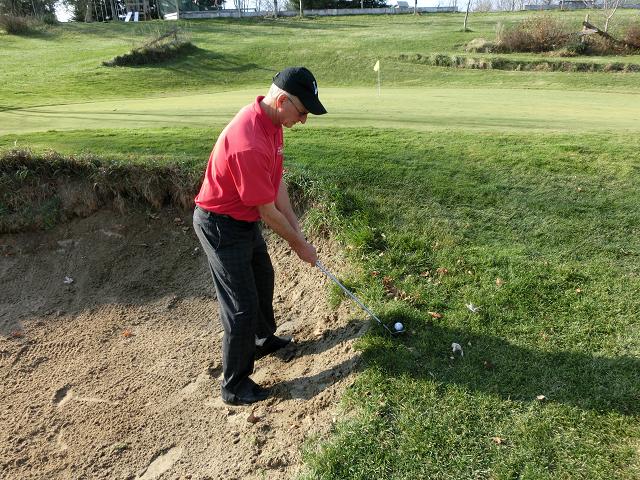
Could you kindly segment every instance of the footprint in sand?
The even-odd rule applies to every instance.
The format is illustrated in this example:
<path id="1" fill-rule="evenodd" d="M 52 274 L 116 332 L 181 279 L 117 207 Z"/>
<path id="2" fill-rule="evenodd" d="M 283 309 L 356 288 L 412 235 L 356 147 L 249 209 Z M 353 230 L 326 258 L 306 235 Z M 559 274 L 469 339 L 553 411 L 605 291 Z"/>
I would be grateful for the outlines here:
<path id="1" fill-rule="evenodd" d="M 153 460 L 141 475 L 141 476 L 136 477 L 136 480 L 151 480 L 156 479 L 172 467 L 181 456 L 183 452 L 183 447 L 172 447 L 167 450 L 162 450 L 156 454 Z"/>

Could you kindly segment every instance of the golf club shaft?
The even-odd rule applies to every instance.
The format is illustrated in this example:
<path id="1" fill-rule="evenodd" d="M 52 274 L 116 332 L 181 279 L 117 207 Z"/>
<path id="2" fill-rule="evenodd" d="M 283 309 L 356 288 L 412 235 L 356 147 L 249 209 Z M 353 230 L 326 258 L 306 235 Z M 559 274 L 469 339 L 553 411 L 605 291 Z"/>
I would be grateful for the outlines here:
<path id="1" fill-rule="evenodd" d="M 352 299 L 367 313 L 381 325 L 387 330 L 392 333 L 386 325 L 364 305 L 356 296 L 352 293 L 330 272 L 326 269 L 320 260 L 316 260 L 316 265 L 323 273 L 333 281 Z"/>

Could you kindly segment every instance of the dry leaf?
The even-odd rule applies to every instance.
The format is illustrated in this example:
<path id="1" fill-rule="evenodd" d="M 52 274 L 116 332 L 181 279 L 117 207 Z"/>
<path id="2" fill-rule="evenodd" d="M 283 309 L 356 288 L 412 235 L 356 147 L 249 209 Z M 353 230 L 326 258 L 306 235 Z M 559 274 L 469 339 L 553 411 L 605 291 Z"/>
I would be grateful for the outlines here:
<path id="1" fill-rule="evenodd" d="M 492 440 L 495 444 L 500 445 L 504 443 L 504 439 L 503 439 L 500 437 L 492 437 Z"/>
<path id="2" fill-rule="evenodd" d="M 440 275 L 446 275 L 448 273 L 448 269 L 444 267 L 440 267 L 435 271 Z"/>
<path id="3" fill-rule="evenodd" d="M 537 400 L 541 402 L 546 401 L 547 399 L 545 395 L 537 395 L 536 397 L 536 401 Z"/>
<path id="4" fill-rule="evenodd" d="M 247 419 L 247 422 L 254 424 L 255 424 L 260 421 L 261 417 L 255 415 L 255 410 L 252 410 L 250 414 Z"/>
<path id="5" fill-rule="evenodd" d="M 489 360 L 484 360 L 483 363 L 484 368 L 487 370 L 491 370 L 495 368 L 495 365 Z"/>
<path id="6" fill-rule="evenodd" d="M 431 318 L 434 318 L 439 319 L 443 317 L 443 315 L 437 312 L 434 312 L 430 311 L 427 313 L 433 317 Z"/>
<path id="7" fill-rule="evenodd" d="M 125 338 L 129 338 L 133 336 L 134 335 L 132 331 L 129 329 L 125 329 L 122 334 Z"/>
<path id="8" fill-rule="evenodd" d="M 420 276 L 424 277 L 428 277 L 430 276 L 430 272 L 429 271 L 425 271 L 420 273 Z"/>
<path id="9" fill-rule="evenodd" d="M 499 277 L 497 277 L 495 282 L 498 287 L 500 287 L 504 285 L 504 283 L 505 283 L 503 279 Z"/>
<path id="10" fill-rule="evenodd" d="M 15 339 L 24 337 L 24 333 L 22 331 L 18 330 L 15 330 L 10 333 L 11 338 L 15 338 Z"/>
<path id="11" fill-rule="evenodd" d="M 377 277 L 379 275 L 379 271 L 373 271 L 369 273 L 372 275 L 370 276 Z"/>
<path id="12" fill-rule="evenodd" d="M 575 292 L 579 294 L 583 291 L 582 290 L 581 288 L 576 288 Z"/>

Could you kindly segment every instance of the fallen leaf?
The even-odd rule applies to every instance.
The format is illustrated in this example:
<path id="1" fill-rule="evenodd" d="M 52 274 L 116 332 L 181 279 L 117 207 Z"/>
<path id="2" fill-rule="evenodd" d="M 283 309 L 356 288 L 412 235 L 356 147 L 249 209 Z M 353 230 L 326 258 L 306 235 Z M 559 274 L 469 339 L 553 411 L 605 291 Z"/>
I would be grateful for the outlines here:
<path id="1" fill-rule="evenodd" d="M 431 275 L 429 271 L 425 271 L 420 273 L 420 276 L 425 277 L 429 277 Z"/>
<path id="2" fill-rule="evenodd" d="M 500 287 L 504 285 L 504 283 L 505 283 L 503 279 L 499 277 L 497 277 L 495 282 L 498 287 Z"/>
<path id="3" fill-rule="evenodd" d="M 500 437 L 492 437 L 492 440 L 495 444 L 500 445 L 504 443 L 504 439 L 503 439 Z"/>
<path id="4" fill-rule="evenodd" d="M 11 338 L 22 338 L 24 337 L 24 333 L 22 331 L 18 330 L 15 330 L 10 333 Z"/>
<path id="5" fill-rule="evenodd" d="M 74 281 L 74 279 L 68 276 L 65 276 L 63 282 L 63 283 L 68 285 L 73 283 Z"/>
<path id="6" fill-rule="evenodd" d="M 373 271 L 369 274 L 371 274 L 371 276 L 376 277 L 379 275 L 379 271 Z"/>
<path id="7" fill-rule="evenodd" d="M 440 275 L 446 275 L 448 273 L 448 269 L 444 267 L 440 267 L 435 271 Z"/>
<path id="8" fill-rule="evenodd" d="M 254 424 L 255 424 L 260 421 L 261 417 L 255 415 L 255 410 L 252 410 L 250 414 L 247 419 L 247 422 Z"/>
<path id="9" fill-rule="evenodd" d="M 537 395 L 536 398 L 537 401 L 543 402 L 547 400 L 546 396 L 544 395 Z"/>
<path id="10" fill-rule="evenodd" d="M 431 318 L 434 318 L 439 319 L 443 317 L 443 315 L 437 312 L 434 312 L 430 311 L 427 313 L 433 317 Z"/>
<path id="11" fill-rule="evenodd" d="M 576 288 L 575 292 L 579 294 L 583 291 L 582 290 L 581 288 Z"/>
<path id="12" fill-rule="evenodd" d="M 130 329 L 125 329 L 122 334 L 125 338 L 129 338 L 135 335 L 133 333 Z"/>

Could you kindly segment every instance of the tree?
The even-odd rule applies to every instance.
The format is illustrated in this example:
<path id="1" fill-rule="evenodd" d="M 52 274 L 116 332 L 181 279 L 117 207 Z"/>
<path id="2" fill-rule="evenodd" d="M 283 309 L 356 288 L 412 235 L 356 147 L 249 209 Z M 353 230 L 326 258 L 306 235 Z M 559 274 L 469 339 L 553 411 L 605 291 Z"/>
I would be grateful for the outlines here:
<path id="1" fill-rule="evenodd" d="M 471 6 L 472 0 L 467 0 L 467 4 L 466 11 L 464 19 L 463 27 L 463 31 L 467 32 L 468 30 L 469 32 L 468 25 L 468 18 Z"/>
<path id="2" fill-rule="evenodd" d="M 46 14 L 55 14 L 55 6 L 56 0 L 0 0 L 0 14 L 10 14 L 10 15 L 23 17 L 34 16 L 40 17 Z"/>

